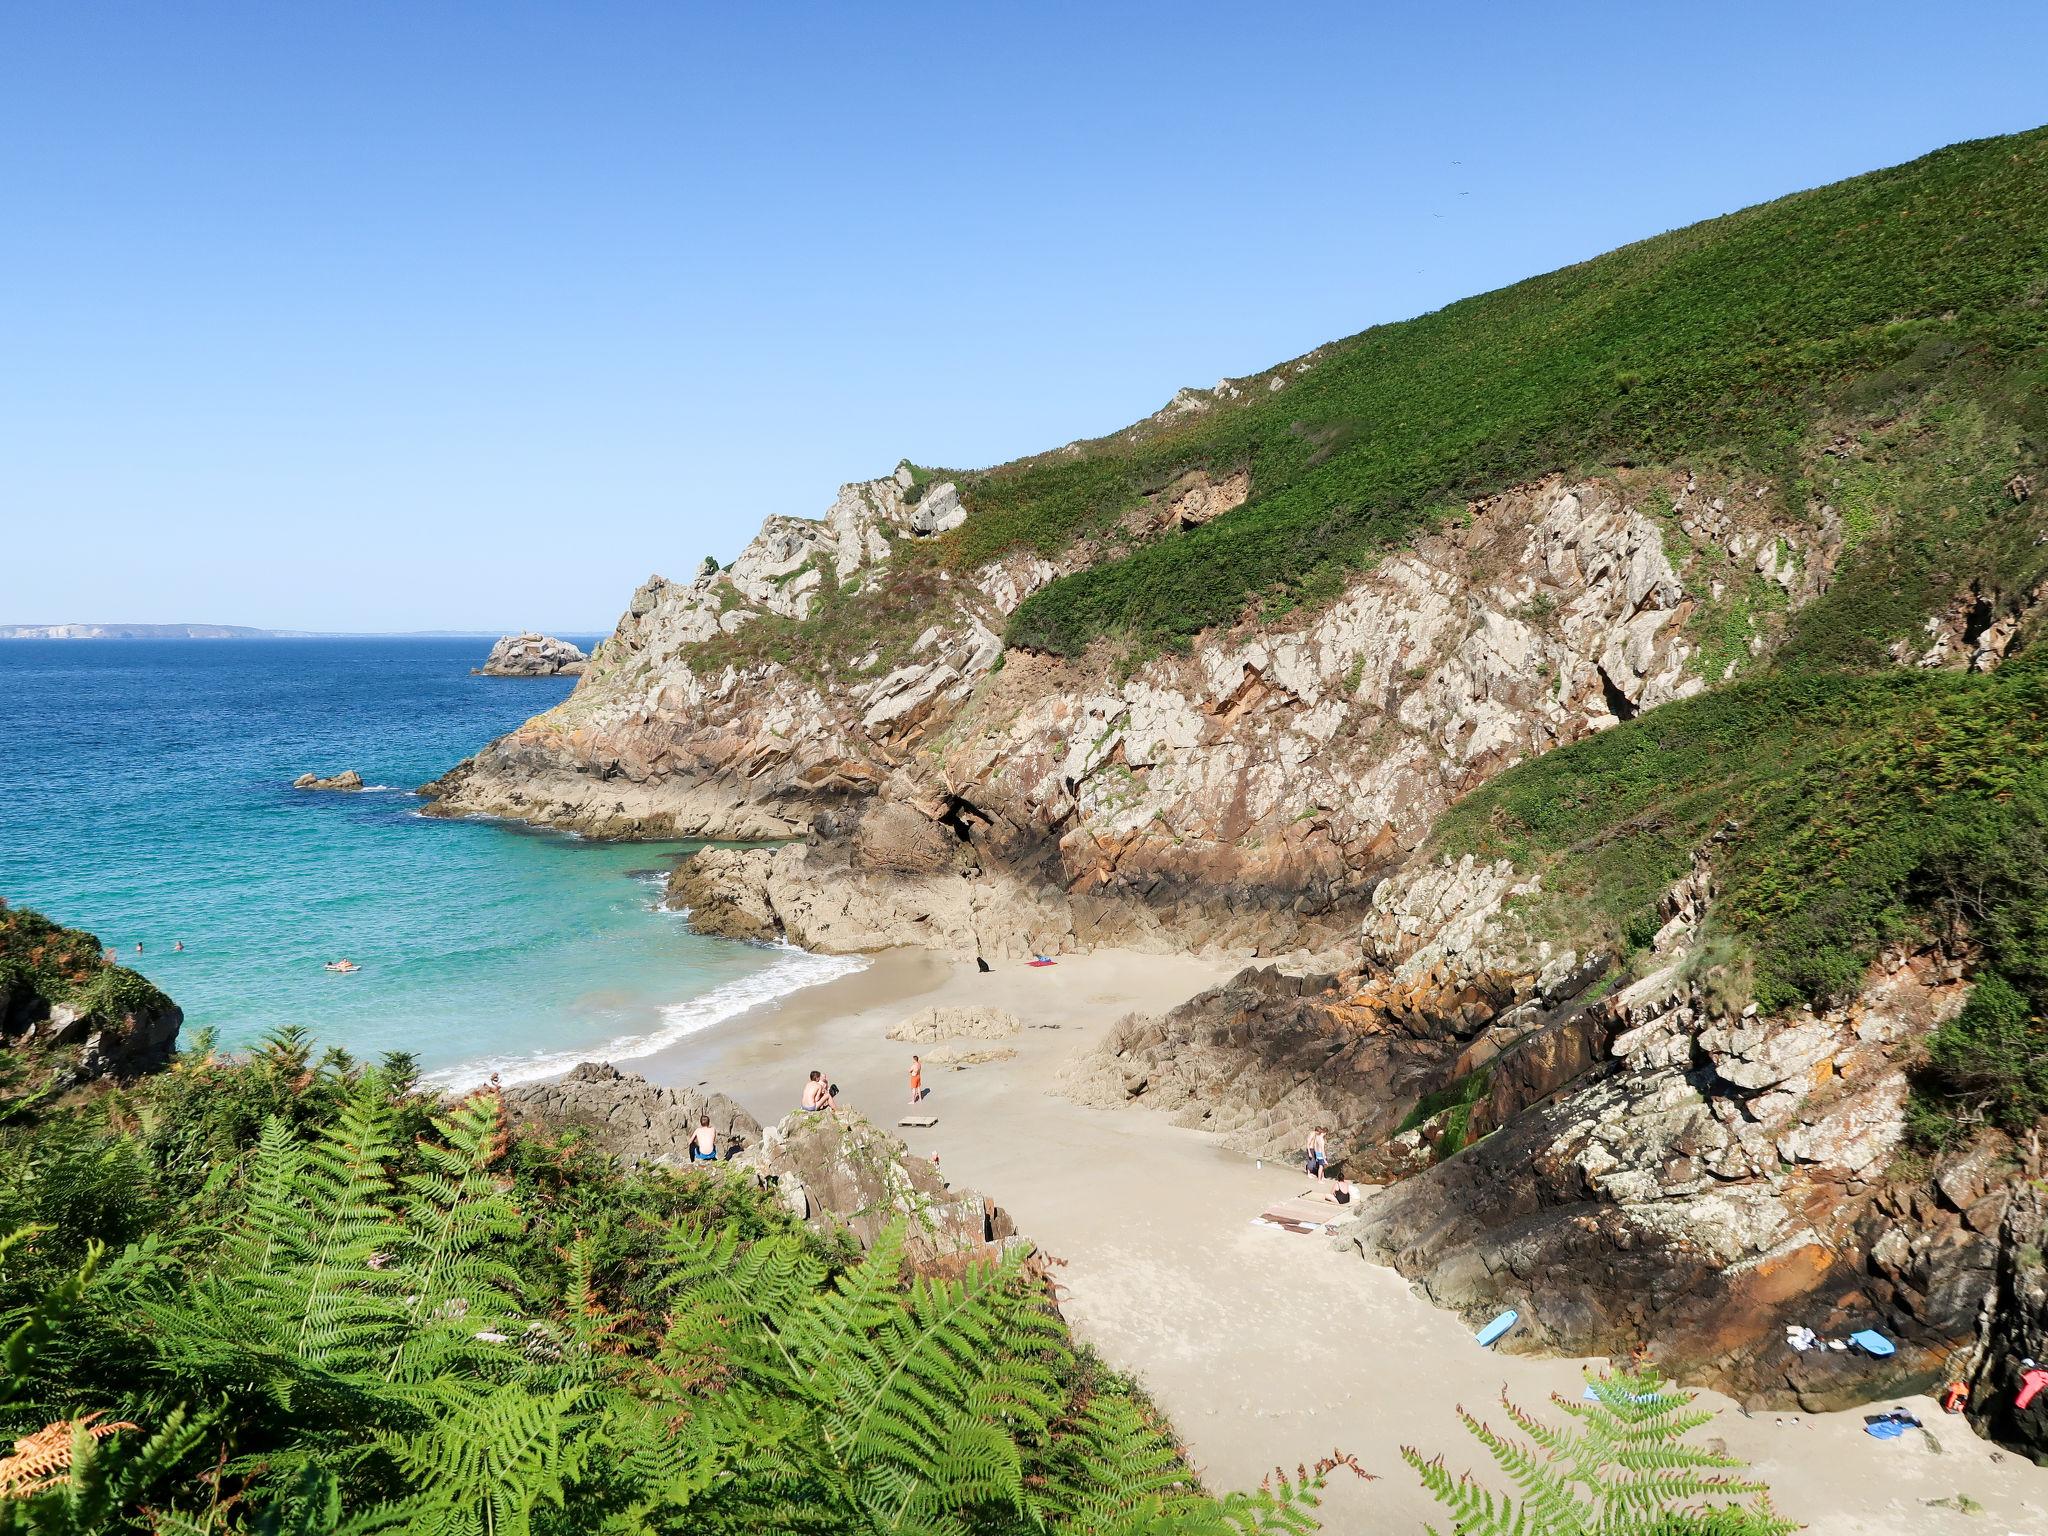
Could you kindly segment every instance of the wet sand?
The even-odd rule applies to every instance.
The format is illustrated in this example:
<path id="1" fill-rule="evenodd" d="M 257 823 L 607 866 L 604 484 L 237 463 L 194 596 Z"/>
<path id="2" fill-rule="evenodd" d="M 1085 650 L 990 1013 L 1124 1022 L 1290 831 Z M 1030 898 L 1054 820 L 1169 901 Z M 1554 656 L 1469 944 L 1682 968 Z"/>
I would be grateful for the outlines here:
<path id="1" fill-rule="evenodd" d="M 915 951 L 879 954 L 868 969 L 711 1028 L 636 1066 L 657 1082 L 709 1082 L 770 1122 L 794 1106 L 809 1067 L 828 1070 L 847 1104 L 887 1125 L 908 1112 L 908 1046 L 883 1037 L 888 1025 L 926 1005 L 980 1003 L 1009 1008 L 1023 1023 L 1015 1059 L 958 1069 L 926 1064 L 924 1106 L 937 1126 L 899 1131 L 918 1153 L 939 1152 L 947 1177 L 990 1193 L 1046 1251 L 1062 1260 L 1063 1306 L 1077 1333 L 1155 1394 L 1214 1486 L 1251 1486 L 1269 1471 L 1342 1449 L 1380 1479 L 1367 1485 L 1340 1470 L 1324 1510 L 1330 1532 L 1408 1533 L 1446 1524 L 1397 1453 L 1405 1442 L 1487 1473 L 1486 1457 L 1455 1417 L 1460 1403 L 1500 1425 L 1502 1389 L 1527 1407 L 1582 1390 L 1584 1362 L 1500 1354 L 1477 1348 L 1464 1321 L 1421 1300 L 1394 1271 L 1368 1264 L 1331 1241 L 1252 1224 L 1264 1205 L 1310 1189 L 1298 1167 L 1260 1166 L 1148 1110 L 1083 1110 L 1048 1091 L 1060 1064 L 1129 1011 L 1162 1011 L 1235 972 L 1238 963 L 1101 951 L 1038 970 L 1012 962 L 986 974 Z M 1819 1536 L 2048 1535 L 2048 1471 L 1990 1445 L 1926 1398 L 1905 1400 L 1929 1430 L 1886 1443 L 1863 1434 L 1863 1410 L 1833 1415 L 1743 1414 L 1729 1400 L 1705 1394 L 1718 1416 L 1698 1437 L 1720 1440 L 1772 1486 L 1777 1507 Z M 1985 1507 L 1976 1517 L 1931 1504 L 1961 1494 Z"/>

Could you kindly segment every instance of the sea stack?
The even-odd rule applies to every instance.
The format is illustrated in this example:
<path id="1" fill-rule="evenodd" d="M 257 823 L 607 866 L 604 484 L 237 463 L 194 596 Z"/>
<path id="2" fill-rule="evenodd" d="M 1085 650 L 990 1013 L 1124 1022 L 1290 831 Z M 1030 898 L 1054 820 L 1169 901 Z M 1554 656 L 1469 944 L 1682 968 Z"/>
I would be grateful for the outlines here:
<path id="1" fill-rule="evenodd" d="M 584 671 L 587 657 L 575 644 L 534 632 L 524 632 L 500 638 L 493 647 L 483 667 L 473 670 L 473 675 L 531 677 L 566 675 L 579 675 Z"/>

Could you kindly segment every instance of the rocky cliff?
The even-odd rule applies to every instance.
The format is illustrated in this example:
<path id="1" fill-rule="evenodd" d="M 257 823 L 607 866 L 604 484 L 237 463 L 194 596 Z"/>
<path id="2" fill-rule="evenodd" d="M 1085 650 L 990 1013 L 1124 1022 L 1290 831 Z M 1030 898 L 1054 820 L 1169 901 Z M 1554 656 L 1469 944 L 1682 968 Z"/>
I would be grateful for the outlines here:
<path id="1" fill-rule="evenodd" d="M 2048 1102 L 2048 777 L 2038 725 L 2048 694 L 2037 645 L 2048 589 L 2041 399 L 2048 134 L 1982 143 L 1711 222 L 1197 391 L 1117 433 L 981 472 L 897 471 L 844 487 L 821 519 L 772 517 L 730 567 L 642 585 L 572 696 L 423 788 L 436 814 L 508 816 L 600 836 L 723 839 L 678 866 L 668 893 L 702 931 L 845 951 L 911 943 L 980 958 L 1114 944 L 1215 949 L 1267 962 L 1158 1019 L 1130 1019 L 1067 1076 L 1077 1098 L 1160 1108 L 1255 1152 L 1290 1156 L 1319 1124 L 1352 1170 L 1386 1181 L 1350 1235 L 1450 1306 L 1524 1308 L 1530 1342 L 1586 1351 L 1646 1343 L 1675 1367 L 1762 1397 L 1838 1403 L 1947 1372 L 1995 1287 L 2007 1331 L 2025 1339 L 2035 1275 L 2007 1209 L 2014 1141 Z M 1881 1324 L 1905 1345 L 1890 1364 L 1786 1348 L 1785 1323 L 1832 1331 Z M 1997 1051 L 1966 1013 L 1987 979 L 2019 998 Z"/>
<path id="2" fill-rule="evenodd" d="M 684 585 L 645 585 L 573 697 L 425 787 L 437 813 L 509 815 L 601 835 L 805 840 L 789 848 L 704 854 L 675 891 L 709 930 L 843 950 L 922 942 L 956 953 L 1014 954 L 1114 941 L 1279 948 L 1331 943 L 1345 924 L 1329 920 L 1409 852 L 1455 795 L 1515 762 L 1706 686 L 1696 619 L 1728 601 L 1728 567 L 1770 582 L 1785 613 L 1825 587 L 1840 531 L 1788 524 L 1755 486 L 1704 489 L 1696 478 L 1641 474 L 1538 484 L 1470 504 L 1313 616 L 1205 635 L 1187 651 L 1123 667 L 1004 650 L 996 635 L 1008 612 L 1058 570 L 1044 559 L 1007 557 L 951 581 L 940 570 L 899 657 L 875 644 L 841 677 L 764 655 L 722 659 L 709 642 L 763 623 L 827 625 L 821 586 L 871 580 L 921 534 L 918 513 L 953 500 L 948 484 L 907 503 L 909 473 L 844 489 L 824 520 L 774 519 L 731 567 Z"/>
<path id="3" fill-rule="evenodd" d="M 183 1017 L 176 1005 L 144 977 L 111 962 L 93 934 L 61 927 L 36 912 L 0 903 L 0 1060 L 20 1069 L 0 1084 L 0 1097 L 11 1091 L 70 1088 L 103 1077 L 121 1078 L 159 1069 L 170 1061 Z"/>

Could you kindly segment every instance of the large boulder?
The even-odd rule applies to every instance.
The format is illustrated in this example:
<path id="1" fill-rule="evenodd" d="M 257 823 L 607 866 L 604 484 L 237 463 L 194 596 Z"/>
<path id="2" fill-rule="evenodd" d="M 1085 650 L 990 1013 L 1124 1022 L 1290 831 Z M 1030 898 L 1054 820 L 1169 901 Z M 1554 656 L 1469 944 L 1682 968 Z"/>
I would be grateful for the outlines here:
<path id="1" fill-rule="evenodd" d="M 523 632 L 500 638 L 492 648 L 482 668 L 476 670 L 480 675 L 530 677 L 583 674 L 588 659 L 583 651 L 572 643 L 534 632 Z"/>
<path id="2" fill-rule="evenodd" d="M 504 1091 L 505 1102 L 515 1119 L 555 1132 L 579 1130 L 593 1146 L 612 1155 L 628 1168 L 649 1164 L 688 1164 L 690 1144 L 703 1115 L 709 1114 L 722 1151 L 754 1148 L 763 1137 L 760 1122 L 725 1094 L 658 1085 L 604 1062 L 584 1062 L 558 1080 L 515 1086 Z"/>
<path id="3" fill-rule="evenodd" d="M 737 1160 L 778 1191 L 793 1213 L 820 1231 L 847 1230 L 866 1248 L 898 1219 L 906 1222 L 908 1254 L 914 1265 L 940 1265 L 999 1247 L 1015 1236 L 1014 1222 L 990 1200 L 973 1190 L 950 1188 L 935 1163 L 912 1155 L 901 1140 L 854 1113 L 838 1110 L 819 1113 L 794 1112 L 764 1134 L 759 1146 Z"/>

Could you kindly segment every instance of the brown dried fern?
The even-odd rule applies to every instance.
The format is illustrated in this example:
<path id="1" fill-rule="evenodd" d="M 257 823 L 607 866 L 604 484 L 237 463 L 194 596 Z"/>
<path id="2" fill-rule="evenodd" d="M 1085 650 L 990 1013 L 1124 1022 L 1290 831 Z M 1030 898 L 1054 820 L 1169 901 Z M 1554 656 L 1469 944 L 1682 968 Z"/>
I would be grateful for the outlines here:
<path id="1" fill-rule="evenodd" d="M 0 1500 L 24 1498 L 56 1486 L 68 1478 L 77 1433 L 82 1430 L 96 1442 L 120 1431 L 139 1428 L 129 1420 L 95 1424 L 101 1413 L 93 1411 L 74 1420 L 56 1421 L 31 1435 L 15 1440 L 13 1454 L 0 1458 Z"/>

